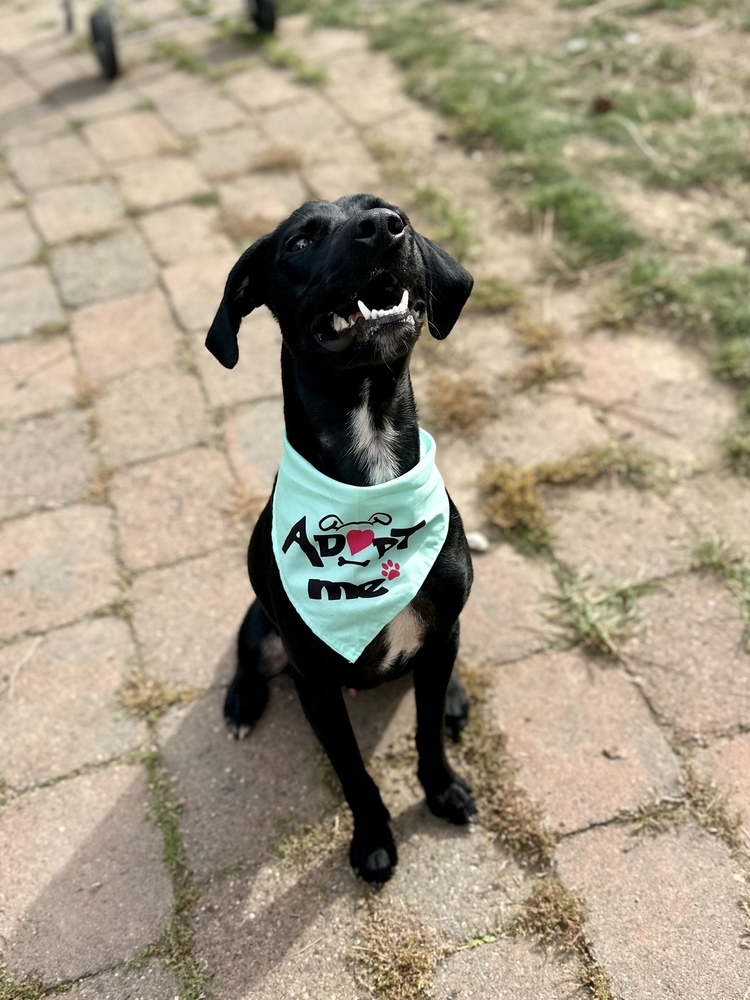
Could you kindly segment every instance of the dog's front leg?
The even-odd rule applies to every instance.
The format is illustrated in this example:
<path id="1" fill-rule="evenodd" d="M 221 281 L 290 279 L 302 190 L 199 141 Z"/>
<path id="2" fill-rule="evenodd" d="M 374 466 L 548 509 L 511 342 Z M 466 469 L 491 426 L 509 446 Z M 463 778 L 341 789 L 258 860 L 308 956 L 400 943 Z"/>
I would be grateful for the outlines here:
<path id="1" fill-rule="evenodd" d="M 354 819 L 354 831 L 350 849 L 350 862 L 356 874 L 379 887 L 389 879 L 397 862 L 397 852 L 389 824 L 390 815 L 383 803 L 378 788 L 364 766 L 345 705 L 341 689 L 336 687 L 320 687 L 295 674 L 295 681 L 304 713 L 336 772 Z"/>
<path id="2" fill-rule="evenodd" d="M 418 777 L 424 789 L 428 806 L 434 814 L 457 824 L 467 824 L 476 812 L 476 806 L 468 783 L 451 769 L 446 759 L 444 745 L 444 732 L 446 697 L 458 648 L 459 627 L 457 621 L 449 634 L 437 633 L 428 638 L 414 659 L 413 668 L 417 721 L 416 744 L 419 758 Z"/>

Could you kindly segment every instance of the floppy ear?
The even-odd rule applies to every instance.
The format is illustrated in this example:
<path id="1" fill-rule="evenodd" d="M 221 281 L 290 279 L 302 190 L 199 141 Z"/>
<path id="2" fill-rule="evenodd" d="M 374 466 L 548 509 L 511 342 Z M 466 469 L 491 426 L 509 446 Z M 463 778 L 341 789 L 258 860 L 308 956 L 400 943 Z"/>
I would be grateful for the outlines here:
<path id="1" fill-rule="evenodd" d="M 205 346 L 226 368 L 233 368 L 237 363 L 239 356 L 237 336 L 242 319 L 257 307 L 263 304 L 263 289 L 267 287 L 268 267 L 268 237 L 264 236 L 245 251 L 231 270 L 226 283 L 223 297 L 215 317 L 206 337 Z"/>
<path id="2" fill-rule="evenodd" d="M 422 255 L 426 271 L 427 281 L 427 299 L 428 321 L 430 333 L 437 339 L 442 340 L 448 335 L 455 324 L 471 292 L 473 285 L 473 278 L 463 266 L 437 245 L 427 238 L 415 233 L 417 244 Z"/>

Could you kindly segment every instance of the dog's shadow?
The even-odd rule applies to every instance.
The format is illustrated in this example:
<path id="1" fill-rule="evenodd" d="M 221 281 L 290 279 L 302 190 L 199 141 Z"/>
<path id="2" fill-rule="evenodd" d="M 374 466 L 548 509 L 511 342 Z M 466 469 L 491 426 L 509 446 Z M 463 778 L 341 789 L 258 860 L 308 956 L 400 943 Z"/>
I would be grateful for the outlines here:
<path id="1" fill-rule="evenodd" d="M 348 859 L 348 812 L 333 775 L 303 715 L 290 677 L 283 675 L 273 681 L 268 708 L 251 736 L 239 743 L 228 736 L 221 713 L 225 689 L 234 666 L 234 640 L 217 664 L 215 680 L 208 692 L 189 705 L 173 708 L 156 727 L 160 765 L 171 780 L 164 786 L 180 803 L 179 828 L 191 881 L 201 888 L 201 900 L 191 914 L 199 962 L 217 975 L 217 995 L 243 997 L 271 988 L 270 980 L 285 955 L 305 952 L 305 961 L 326 961 L 327 938 L 339 926 L 350 937 L 352 914 L 370 890 L 352 874 Z M 61 783 L 72 794 L 76 782 L 93 782 L 88 794 L 109 796 L 110 810 L 100 808 L 87 836 L 78 839 L 74 852 L 66 856 L 4 939 L 4 957 L 11 971 L 38 974 L 47 982 L 75 979 L 130 960 L 164 936 L 170 921 L 172 886 L 162 858 L 161 836 L 147 817 L 154 818 L 153 787 L 149 809 L 144 765 L 125 762 Z M 410 679 L 406 678 L 346 700 L 365 759 L 372 756 L 400 845 L 417 830 L 436 840 L 465 837 L 466 833 L 430 817 L 410 768 L 413 752 L 414 710 Z M 286 837 L 305 836 L 311 829 L 324 832 L 322 847 L 303 865 L 285 867 L 277 850 Z M 18 803 L 33 803 L 33 792 Z"/>

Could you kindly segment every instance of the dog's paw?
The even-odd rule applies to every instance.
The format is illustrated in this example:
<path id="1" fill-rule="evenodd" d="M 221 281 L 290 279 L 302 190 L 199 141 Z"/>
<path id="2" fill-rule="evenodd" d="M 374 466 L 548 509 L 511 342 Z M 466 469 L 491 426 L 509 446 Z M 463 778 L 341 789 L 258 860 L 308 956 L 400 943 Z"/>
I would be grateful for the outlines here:
<path id="1" fill-rule="evenodd" d="M 266 706 L 268 698 L 268 686 L 264 679 L 254 675 L 241 675 L 237 674 L 229 686 L 224 704 L 224 718 L 230 733 L 237 739 L 244 738 L 258 721 Z"/>
<path id="2" fill-rule="evenodd" d="M 355 874 L 378 889 L 391 878 L 398 859 L 396 847 L 390 829 L 387 825 L 376 832 L 360 833 L 355 829 L 350 848 L 350 862 Z"/>
<path id="3" fill-rule="evenodd" d="M 436 794 L 427 793 L 426 800 L 429 808 L 433 814 L 457 825 L 464 825 L 470 822 L 476 813 L 477 809 L 470 787 L 466 781 L 458 775 L 454 773 L 448 786 L 444 791 Z"/>

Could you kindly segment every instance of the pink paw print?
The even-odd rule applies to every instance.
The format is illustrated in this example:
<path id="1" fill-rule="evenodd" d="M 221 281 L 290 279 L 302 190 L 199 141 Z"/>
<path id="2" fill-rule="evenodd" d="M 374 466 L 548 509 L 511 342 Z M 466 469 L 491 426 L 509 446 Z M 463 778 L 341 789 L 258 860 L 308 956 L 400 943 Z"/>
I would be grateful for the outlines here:
<path id="1" fill-rule="evenodd" d="M 381 572 L 383 576 L 390 580 L 394 579 L 400 575 L 400 563 L 395 563 L 390 559 L 382 564 Z"/>

